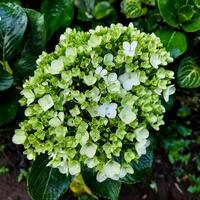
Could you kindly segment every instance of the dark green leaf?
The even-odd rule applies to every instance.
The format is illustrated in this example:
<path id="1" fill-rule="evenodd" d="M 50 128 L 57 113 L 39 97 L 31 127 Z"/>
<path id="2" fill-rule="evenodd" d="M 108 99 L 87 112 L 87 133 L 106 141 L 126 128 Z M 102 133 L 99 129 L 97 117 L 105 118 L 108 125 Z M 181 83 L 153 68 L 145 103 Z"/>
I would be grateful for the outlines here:
<path id="1" fill-rule="evenodd" d="M 1 4 L 0 2 L 0 14 L 1 18 L 0 23 L 0 57 L 3 61 L 8 60 L 12 58 L 13 54 L 17 49 L 19 45 L 22 40 L 27 24 L 27 17 L 25 11 L 19 6 L 15 4 L 7 3 L 8 4 L 3 3 Z"/>
<path id="2" fill-rule="evenodd" d="M 6 90 L 12 86 L 13 80 L 13 76 L 11 75 L 7 72 L 1 68 L 0 69 L 0 91 L 2 91 Z"/>
<path id="3" fill-rule="evenodd" d="M 176 58 L 184 53 L 187 49 L 187 41 L 186 37 L 183 33 L 174 31 L 169 29 L 162 29 L 157 32 L 156 33 L 157 36 L 160 37 L 161 40 L 163 44 L 167 51 L 169 51 L 171 56 L 174 58 Z"/>
<path id="4" fill-rule="evenodd" d="M 200 0 L 193 0 L 194 3 L 197 8 L 200 8 Z"/>
<path id="5" fill-rule="evenodd" d="M 100 183 L 101 182 L 97 182 L 96 177 L 96 173 L 92 170 L 88 168 L 86 168 L 86 169 L 82 171 L 82 175 L 85 182 L 89 187 L 95 194 L 105 198 L 113 200 L 117 200 L 118 198 L 121 187 L 121 183 L 117 181 L 114 181 L 110 179 L 106 179 L 106 180 Z"/>
<path id="6" fill-rule="evenodd" d="M 61 195 L 67 190 L 71 181 L 71 176 L 67 176 L 60 173 L 57 169 L 49 167 L 46 167 L 48 160 L 46 156 L 45 155 L 41 155 L 36 158 L 36 159 L 31 168 L 30 175 L 29 173 L 28 180 L 28 187 L 29 193 L 32 199 L 33 200 L 58 200 Z"/>
<path id="7" fill-rule="evenodd" d="M 98 19 L 98 20 L 103 18 L 109 15 L 113 10 L 113 8 L 109 2 L 105 1 L 100 1 L 102 2 L 97 3 L 92 12 L 93 16 L 97 19 Z"/>
<path id="8" fill-rule="evenodd" d="M 180 21 L 183 22 L 190 20 L 193 16 L 195 12 L 195 10 L 194 10 L 192 5 L 184 5 L 179 9 L 178 13 Z"/>
<path id="9" fill-rule="evenodd" d="M 46 33 L 44 21 L 44 17 L 40 13 L 33 10 L 27 9 L 26 8 L 26 12 L 28 17 L 28 23 L 27 34 L 25 35 L 26 39 L 20 58 L 17 61 L 15 65 L 15 69 L 14 71 L 16 75 L 18 78 L 22 78 L 29 75 L 32 75 L 34 70 L 35 70 L 36 64 L 36 60 L 41 53 L 44 49 L 45 47 L 46 37 Z"/>
<path id="10" fill-rule="evenodd" d="M 47 32 L 48 40 L 58 29 L 67 27 L 71 22 L 73 18 L 74 8 L 74 4 L 73 0 L 54 0 L 48 1 L 50 0 L 44 0 L 41 7 L 41 12 L 44 13 L 45 20 L 47 29 Z"/>
<path id="11" fill-rule="evenodd" d="M 122 182 L 129 184 L 133 184 L 142 181 L 144 179 L 151 169 L 153 160 L 153 153 L 150 151 L 148 151 L 146 155 L 142 155 L 138 162 L 132 162 L 131 164 L 134 170 L 134 174 L 130 174 L 126 175 L 122 180 L 121 178 Z"/>
<path id="12" fill-rule="evenodd" d="M 194 59 L 190 57 L 186 57 L 188 58 L 183 59 L 180 64 L 178 69 L 177 76 L 177 80 L 180 87 L 185 88 L 196 88 L 200 86 L 200 67 L 199 67 Z"/>
<path id="13" fill-rule="evenodd" d="M 177 27 L 179 24 L 177 13 L 177 7 L 179 7 L 179 5 L 175 5 L 179 2 L 178 1 L 168 0 L 157 0 L 159 10 L 161 15 L 168 24 L 174 27 Z"/>
<path id="14" fill-rule="evenodd" d="M 200 30 L 200 14 L 198 11 L 191 20 L 186 23 L 185 22 L 182 26 L 184 30 L 184 31 L 189 32 L 195 32 L 199 30 Z"/>
<path id="15" fill-rule="evenodd" d="M 0 125 L 2 125 L 8 123 L 13 120 L 17 112 L 17 107 L 18 105 L 16 91 L 10 90 L 5 94 L 5 93 L 0 96 Z"/>

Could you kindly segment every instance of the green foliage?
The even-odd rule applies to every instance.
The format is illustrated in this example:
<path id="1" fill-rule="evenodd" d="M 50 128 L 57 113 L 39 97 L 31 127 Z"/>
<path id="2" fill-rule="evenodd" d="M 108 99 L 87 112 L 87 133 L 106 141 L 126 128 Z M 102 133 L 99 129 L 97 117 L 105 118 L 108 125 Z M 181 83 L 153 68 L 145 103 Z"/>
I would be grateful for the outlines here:
<path id="1" fill-rule="evenodd" d="M 185 88 L 196 88 L 200 86 L 200 67 L 199 67 L 194 59 L 190 57 L 187 57 L 182 60 L 178 68 L 177 77 L 177 81 L 180 86 L 180 87 Z"/>
<path id="2" fill-rule="evenodd" d="M 156 34 L 161 40 L 165 47 L 167 51 L 169 51 L 171 56 L 174 58 L 176 58 L 184 53 L 187 49 L 187 40 L 185 34 L 183 33 L 168 29 L 163 28 L 165 29 L 160 29 L 160 30 L 156 32 Z"/>
<path id="3" fill-rule="evenodd" d="M 67 190 L 71 181 L 71 176 L 67 176 L 60 173 L 59 173 L 58 169 L 54 169 L 46 166 L 48 164 L 48 160 L 46 156 L 44 155 L 39 155 L 33 164 L 27 181 L 28 181 L 28 190 L 30 195 L 33 200 L 57 200 L 62 195 L 65 190 Z"/>
<path id="4" fill-rule="evenodd" d="M 6 71 L 4 69 L 0 68 L 0 91 L 2 91 L 6 90 L 12 86 L 13 82 L 13 76 Z"/>
<path id="5" fill-rule="evenodd" d="M 45 14 L 44 15 L 45 20 L 47 29 L 47 33 L 48 39 L 59 29 L 68 26 L 71 22 L 73 18 L 73 0 L 50 0 L 52 1 L 44 0 L 41 6 L 41 13 Z"/>
<path id="6" fill-rule="evenodd" d="M 88 169 L 83 170 L 82 175 L 86 184 L 90 187 L 95 194 L 101 197 L 103 197 L 107 199 L 116 200 L 118 199 L 119 194 L 121 187 L 121 183 L 118 181 L 114 181 L 110 179 L 108 179 L 102 182 L 101 183 L 96 180 L 96 172 L 93 171 L 93 170 L 86 168 Z"/>

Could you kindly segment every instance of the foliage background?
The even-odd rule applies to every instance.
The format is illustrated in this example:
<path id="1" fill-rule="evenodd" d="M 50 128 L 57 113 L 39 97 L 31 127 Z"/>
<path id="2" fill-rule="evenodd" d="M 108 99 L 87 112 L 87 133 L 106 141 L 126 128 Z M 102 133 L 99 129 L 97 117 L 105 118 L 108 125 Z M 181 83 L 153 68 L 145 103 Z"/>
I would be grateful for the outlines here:
<path id="1" fill-rule="evenodd" d="M 155 194 L 162 190 L 160 184 L 160 180 L 164 180 L 166 184 L 172 184 L 177 188 L 176 192 L 181 194 L 173 196 L 173 192 L 171 192 L 174 199 L 198 199 L 200 191 L 200 115 L 200 56 L 199 52 L 200 44 L 200 0 L 125 0 L 121 1 L 117 0 L 109 0 L 105 1 L 97 0 L 40 0 L 36 1 L 32 0 L 0 0 L 0 142 L 1 162 L 5 157 L 13 164 L 0 165 L 0 174 L 8 173 L 16 168 L 20 172 L 18 178 L 19 180 L 26 176 L 30 163 L 23 157 L 21 148 L 12 144 L 11 141 L 14 129 L 18 126 L 18 123 L 24 119 L 23 110 L 18 103 L 23 82 L 29 76 L 33 74 L 36 65 L 35 61 L 43 50 L 49 52 L 53 51 L 61 33 L 63 33 L 66 27 L 73 27 L 77 29 L 86 31 L 99 25 L 109 26 L 112 23 L 122 23 L 124 26 L 131 22 L 140 30 L 150 33 L 154 32 L 162 41 L 165 47 L 174 59 L 174 61 L 168 68 L 174 71 L 176 75 L 175 84 L 177 89 L 176 93 L 167 104 L 163 102 L 168 112 L 166 113 L 165 120 L 166 124 L 162 127 L 160 131 L 152 134 L 152 147 L 154 150 L 154 162 L 152 172 L 146 180 L 141 183 L 134 186 L 124 186 L 119 199 L 128 199 L 126 191 L 133 190 L 130 195 L 137 197 L 138 190 L 141 197 L 147 192 L 150 200 L 151 193 Z M 81 199 L 94 198 L 90 195 L 78 197 Z M 12 157 L 7 153 L 12 152 Z M 132 188 L 144 188 L 137 190 Z M 64 190 L 69 184 L 66 183 Z M 77 195 L 80 191 L 75 191 Z M 162 195 L 160 199 L 165 199 Z"/>

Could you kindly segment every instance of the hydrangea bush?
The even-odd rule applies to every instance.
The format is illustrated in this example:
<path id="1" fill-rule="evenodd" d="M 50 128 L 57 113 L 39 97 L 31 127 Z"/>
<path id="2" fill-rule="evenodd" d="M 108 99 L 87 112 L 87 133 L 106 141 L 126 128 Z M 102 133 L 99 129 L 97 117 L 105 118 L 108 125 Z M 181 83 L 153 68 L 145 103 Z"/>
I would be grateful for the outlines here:
<path id="1" fill-rule="evenodd" d="M 164 124 L 163 117 L 165 109 L 161 104 L 162 96 L 165 101 L 169 101 L 169 96 L 175 92 L 174 86 L 170 83 L 174 76 L 172 71 L 164 69 L 164 66 L 173 61 L 168 52 L 164 49 L 160 39 L 153 34 L 146 34 L 138 30 L 131 24 L 127 27 L 120 24 L 112 24 L 110 28 L 99 26 L 87 32 L 79 32 L 74 29 L 67 28 L 66 32 L 60 37 L 60 41 L 53 53 L 48 54 L 44 51 L 37 61 L 37 68 L 33 76 L 24 82 L 22 93 L 23 97 L 20 101 L 21 105 L 26 107 L 25 112 L 26 119 L 20 123 L 20 129 L 17 129 L 12 141 L 17 144 L 23 144 L 28 159 L 33 160 L 40 154 L 47 154 L 49 159 L 48 166 L 59 169 L 60 173 L 75 175 L 79 174 L 83 165 L 94 169 L 97 173 L 97 181 L 101 182 L 108 178 L 116 180 L 134 172 L 130 164 L 134 160 L 138 160 L 145 152 L 150 143 L 149 139 L 149 132 L 151 128 L 158 130 L 160 125 Z"/>

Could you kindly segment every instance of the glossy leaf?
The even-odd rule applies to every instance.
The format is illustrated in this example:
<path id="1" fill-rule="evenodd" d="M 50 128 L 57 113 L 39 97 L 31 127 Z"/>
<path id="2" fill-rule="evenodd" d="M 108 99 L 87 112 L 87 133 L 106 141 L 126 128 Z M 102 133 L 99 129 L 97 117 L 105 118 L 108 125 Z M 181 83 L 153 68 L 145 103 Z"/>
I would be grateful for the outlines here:
<path id="1" fill-rule="evenodd" d="M 192 18 L 195 12 L 195 10 L 194 10 L 192 5 L 185 5 L 181 6 L 181 7 L 178 12 L 179 18 L 181 22 L 188 21 Z"/>
<path id="2" fill-rule="evenodd" d="M 195 32 L 199 30 L 200 30 L 200 13 L 196 13 L 191 20 L 183 24 L 182 27 L 184 30 L 184 31 L 189 32 Z"/>
<path id="3" fill-rule="evenodd" d="M 130 174 L 126 175 L 122 180 L 121 178 L 122 182 L 129 184 L 133 184 L 142 181 L 146 176 L 151 169 L 153 160 L 153 153 L 150 151 L 148 151 L 146 155 L 142 155 L 138 162 L 132 162 L 131 164 L 134 170 L 134 174 Z"/>
<path id="4" fill-rule="evenodd" d="M 200 87 L 200 67 L 199 67 L 194 59 L 190 57 L 186 57 L 188 58 L 183 59 L 180 64 L 178 69 L 177 76 L 177 80 L 180 87 L 185 88 L 195 88 Z"/>
<path id="5" fill-rule="evenodd" d="M 95 7 L 94 8 L 92 13 L 95 18 L 98 19 L 98 20 L 103 18 L 109 15 L 113 10 L 113 8 L 109 2 L 105 1 L 100 1 L 102 2 L 97 3 Z"/>
<path id="6" fill-rule="evenodd" d="M 9 90 L 8 92 L 1 95 L 0 96 L 0 125 L 2 125 L 8 123 L 14 119 L 16 115 L 17 111 L 18 103 L 16 92 L 15 90 Z"/>
<path id="7" fill-rule="evenodd" d="M 48 1 L 50 0 L 44 0 L 41 6 L 41 12 L 44 13 L 45 20 L 47 29 L 47 32 L 48 40 L 58 29 L 62 28 L 66 28 L 71 22 L 73 18 L 74 8 L 74 4 L 73 0 L 54 0 Z"/>
<path id="8" fill-rule="evenodd" d="M 163 44 L 167 51 L 169 51 L 171 56 L 174 58 L 176 58 L 184 53 L 187 49 L 187 40 L 185 34 L 180 32 L 175 31 L 168 29 L 162 29 L 158 31 L 157 30 L 156 34 L 161 40 Z"/>
<path id="9" fill-rule="evenodd" d="M 25 43 L 20 57 L 17 61 L 15 65 L 15 73 L 18 78 L 22 78 L 29 75 L 32 75 L 34 70 L 35 70 L 36 65 L 36 61 L 38 57 L 44 49 L 45 48 L 46 38 L 46 32 L 44 20 L 44 16 L 38 12 L 33 10 L 27 9 L 26 8 L 26 12 L 28 17 L 28 25 L 26 37 L 26 41 Z"/>
<path id="10" fill-rule="evenodd" d="M 179 5 L 175 5 L 179 3 L 178 1 L 166 0 L 157 0 L 158 7 L 161 15 L 164 19 L 170 26 L 177 27 L 179 24 L 177 13 L 177 9 L 175 8 L 179 7 Z"/>
<path id="11" fill-rule="evenodd" d="M 13 76 L 11 75 L 7 72 L 1 68 L 0 69 L 0 91 L 2 91 L 6 90 L 12 86 L 13 80 Z"/>
<path id="12" fill-rule="evenodd" d="M 24 9 L 19 6 L 15 4 L 7 3 L 8 4 L 2 3 L 0 3 L 0 14 L 1 18 L 0 23 L 0 59 L 4 61 L 12 58 L 14 54 L 22 40 L 26 29 L 27 23 L 27 17 L 25 12 Z"/>
<path id="13" fill-rule="evenodd" d="M 96 178 L 96 174 L 92 169 L 86 168 L 88 169 L 83 170 L 82 175 L 85 182 L 87 186 L 91 189 L 93 193 L 101 197 L 102 197 L 113 200 L 117 200 L 118 198 L 121 187 L 121 183 L 117 181 L 114 181 L 110 179 L 106 179 L 106 180 L 100 183 L 101 182 L 97 182 Z"/>
<path id="14" fill-rule="evenodd" d="M 32 199 L 33 200 L 58 200 L 61 195 L 67 190 L 71 181 L 71 176 L 67 176 L 63 174 L 60 173 L 58 169 L 53 168 L 49 167 L 46 167 L 48 160 L 46 156 L 45 155 L 41 155 L 37 157 L 32 166 L 31 169 L 30 173 L 28 177 L 28 187 L 29 193 Z"/>

